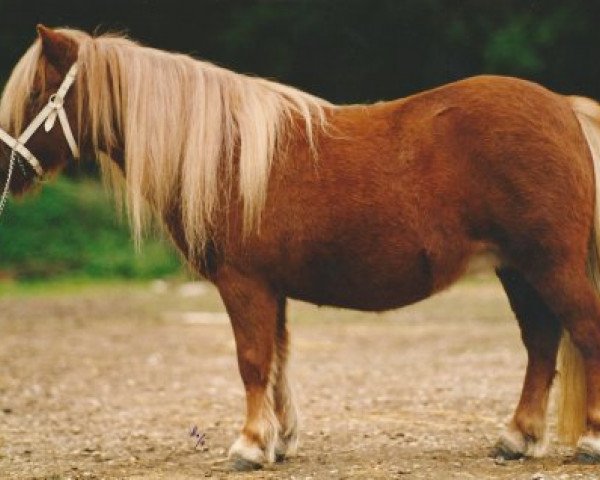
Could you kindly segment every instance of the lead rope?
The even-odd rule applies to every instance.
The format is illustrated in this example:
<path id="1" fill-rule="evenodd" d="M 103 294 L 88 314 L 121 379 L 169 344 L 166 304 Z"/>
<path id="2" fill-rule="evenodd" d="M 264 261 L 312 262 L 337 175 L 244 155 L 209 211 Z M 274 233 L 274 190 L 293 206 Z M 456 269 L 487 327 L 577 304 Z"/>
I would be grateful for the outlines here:
<path id="1" fill-rule="evenodd" d="M 0 217 L 3 211 L 6 204 L 7 199 L 9 191 L 10 183 L 14 167 L 16 155 L 16 151 L 12 150 L 10 158 L 9 166 L 8 170 L 6 183 L 3 190 L 2 194 L 0 198 Z"/>

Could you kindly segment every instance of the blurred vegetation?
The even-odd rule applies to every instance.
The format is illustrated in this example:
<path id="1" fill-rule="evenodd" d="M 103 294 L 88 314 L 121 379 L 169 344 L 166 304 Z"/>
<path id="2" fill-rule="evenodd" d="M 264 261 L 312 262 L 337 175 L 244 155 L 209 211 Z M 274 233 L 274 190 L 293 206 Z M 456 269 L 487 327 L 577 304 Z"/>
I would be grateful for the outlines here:
<path id="1" fill-rule="evenodd" d="M 91 31 L 127 31 L 130 36 L 154 47 L 190 53 L 234 70 L 269 77 L 301 88 L 338 103 L 367 102 L 400 97 L 467 76 L 483 73 L 509 74 L 531 79 L 559 92 L 584 95 L 600 99 L 600 2 L 587 0 L 371 0 L 197 0 L 105 0 L 98 2 L 79 0 L 0 0 L 0 85 L 35 36 L 35 25 L 39 22 L 52 26 L 69 26 Z M 112 214 L 92 185 L 64 181 L 21 206 L 12 203 L 0 224 L 0 270 L 21 277 L 73 274 L 134 277 L 160 275 L 172 268 L 174 260 L 155 243 L 148 244 L 142 257 L 133 256 L 125 227 L 115 227 Z M 37 232 L 45 232 L 41 247 Z M 86 167 L 94 177 L 94 167 Z"/>
<path id="2" fill-rule="evenodd" d="M 77 182 L 67 179 L 60 179 L 42 188 L 37 195 L 9 203 L 0 224 L 0 272 L 8 279 L 30 280 L 44 278 L 70 277 L 107 279 L 115 277 L 133 279 L 154 278 L 172 275 L 178 272 L 179 262 L 176 255 L 156 238 L 150 238 L 145 242 L 141 253 L 134 252 L 126 222 L 119 222 L 114 208 L 99 182 L 88 180 Z"/>

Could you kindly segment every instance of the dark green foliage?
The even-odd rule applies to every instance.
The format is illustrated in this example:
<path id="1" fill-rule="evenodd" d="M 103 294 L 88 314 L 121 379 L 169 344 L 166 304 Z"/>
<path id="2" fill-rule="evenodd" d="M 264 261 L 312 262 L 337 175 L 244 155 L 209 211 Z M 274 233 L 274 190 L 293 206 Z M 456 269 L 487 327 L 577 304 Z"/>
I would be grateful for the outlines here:
<path id="1" fill-rule="evenodd" d="M 394 98 L 463 77 L 485 72 L 525 76 L 561 91 L 600 98 L 600 64 L 597 50 L 600 45 L 600 2 L 585 0 L 282 0 L 278 1 L 238 0 L 105 0 L 99 3 L 80 0 L 0 0 L 0 17 L 8 19 L 0 30 L 0 79 L 4 78 L 35 36 L 35 23 L 40 22 L 53 26 L 65 25 L 90 31 L 125 30 L 134 38 L 158 48 L 188 52 L 236 70 L 276 78 L 336 102 L 347 103 Z"/>
<path id="2" fill-rule="evenodd" d="M 175 254 L 156 239 L 148 239 L 140 253 L 134 253 L 127 226 L 117 220 L 117 216 L 111 203 L 99 183 L 90 180 L 77 183 L 64 179 L 47 185 L 36 195 L 20 201 L 10 201 L 0 221 L 0 272 L 5 276 L 27 279 L 67 276 L 78 276 L 100 278 L 152 278 L 175 274 L 179 268 L 179 262 Z"/>

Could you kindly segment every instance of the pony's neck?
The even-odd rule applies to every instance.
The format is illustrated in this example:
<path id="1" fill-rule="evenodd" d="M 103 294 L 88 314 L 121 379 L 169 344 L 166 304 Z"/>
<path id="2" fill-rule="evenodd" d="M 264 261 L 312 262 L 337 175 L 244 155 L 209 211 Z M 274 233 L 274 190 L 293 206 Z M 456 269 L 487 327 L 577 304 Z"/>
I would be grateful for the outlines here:
<path id="1" fill-rule="evenodd" d="M 143 224 L 143 205 L 148 201 L 156 213 L 163 218 L 170 213 L 174 204 L 179 205 L 186 244 L 198 246 L 201 252 L 207 244 L 222 212 L 227 210 L 232 191 L 241 198 L 243 227 L 246 232 L 258 225 L 265 201 L 270 168 L 283 155 L 291 137 L 303 138 L 311 150 L 316 150 L 314 139 L 325 123 L 325 101 L 290 87 L 258 78 L 247 77 L 183 55 L 171 54 L 140 46 L 126 39 L 109 37 L 95 39 L 82 43 L 79 53 L 81 77 L 79 81 L 83 94 L 79 110 L 87 120 L 88 143 L 93 153 L 101 157 L 101 165 L 112 181 L 116 170 L 124 178 L 125 195 L 135 235 L 140 235 Z"/>

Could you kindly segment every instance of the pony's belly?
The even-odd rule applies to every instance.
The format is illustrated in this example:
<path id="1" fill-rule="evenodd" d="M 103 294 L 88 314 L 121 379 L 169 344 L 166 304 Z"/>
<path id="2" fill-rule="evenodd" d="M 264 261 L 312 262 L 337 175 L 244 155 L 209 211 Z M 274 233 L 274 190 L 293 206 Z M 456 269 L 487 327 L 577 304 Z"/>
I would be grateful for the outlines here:
<path id="1" fill-rule="evenodd" d="M 308 267 L 289 276 L 284 283 L 287 287 L 287 296 L 319 305 L 326 305 L 370 311 L 382 311 L 401 307 L 424 299 L 448 286 L 466 272 L 478 272 L 492 269 L 500 263 L 497 253 L 486 245 L 476 245 L 472 244 L 453 251 L 447 250 L 444 255 L 435 255 L 422 248 L 403 255 L 393 255 L 384 249 L 372 251 L 369 256 L 351 255 L 344 258 L 335 257 L 321 258 L 313 262 L 309 262 Z"/>
<path id="2" fill-rule="evenodd" d="M 286 294 L 290 297 L 320 305 L 327 305 L 371 311 L 381 311 L 400 307 L 426 298 L 436 290 L 436 284 L 431 265 L 424 259 L 417 256 L 410 261 L 396 262 L 391 258 L 380 263 L 369 263 L 358 260 L 343 262 L 338 259 L 322 259 L 285 282 L 288 286 Z"/>
<path id="3" fill-rule="evenodd" d="M 413 288 L 407 289 L 401 285 L 390 286 L 386 291 L 371 292 L 369 284 L 365 283 L 354 287 L 345 289 L 325 288 L 320 291 L 305 289 L 289 293 L 289 297 L 314 304 L 353 309 L 365 311 L 383 311 L 398 308 L 418 301 L 426 298 L 434 292 L 426 289 L 417 289 Z"/>

